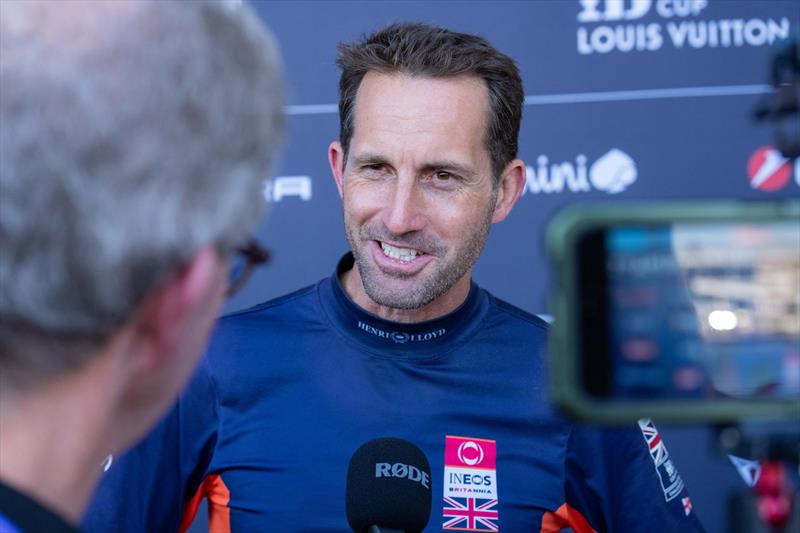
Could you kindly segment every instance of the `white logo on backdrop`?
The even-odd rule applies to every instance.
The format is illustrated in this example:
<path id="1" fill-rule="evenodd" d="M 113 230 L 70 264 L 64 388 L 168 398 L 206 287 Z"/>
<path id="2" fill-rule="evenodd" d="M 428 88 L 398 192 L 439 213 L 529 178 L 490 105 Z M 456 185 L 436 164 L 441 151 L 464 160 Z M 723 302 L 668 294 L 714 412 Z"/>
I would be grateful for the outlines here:
<path id="1" fill-rule="evenodd" d="M 622 192 L 635 182 L 638 176 L 636 163 L 629 155 L 615 147 L 587 167 L 587 157 L 581 154 L 576 157 L 574 162 L 568 161 L 551 163 L 546 155 L 537 156 L 536 167 L 526 166 L 526 184 L 522 194 L 555 194 L 565 192 L 577 193 L 598 190 L 613 194 Z"/>
<path id="2" fill-rule="evenodd" d="M 590 169 L 590 179 L 592 184 L 596 189 L 605 191 L 611 194 L 616 194 L 622 192 L 630 185 L 636 181 L 637 175 L 637 171 L 636 164 L 630 156 L 618 149 L 612 149 L 593 164 Z"/>
<path id="3" fill-rule="evenodd" d="M 577 51 L 582 54 L 641 51 L 658 51 L 667 43 L 678 49 L 686 47 L 696 49 L 771 45 L 777 40 L 787 39 L 791 32 L 790 17 L 772 18 L 700 18 L 701 14 L 710 4 L 712 0 L 579 0 L 580 8 L 577 18 L 579 25 L 577 32 Z M 758 11 L 760 3 L 752 3 L 753 9 Z M 648 14 L 651 22 L 641 22 Z"/>
<path id="4" fill-rule="evenodd" d="M 270 179 L 265 179 L 263 191 L 264 197 L 267 202 L 279 202 L 287 198 L 296 197 L 303 201 L 309 201 L 313 198 L 312 179 L 308 176 L 281 176 Z"/>

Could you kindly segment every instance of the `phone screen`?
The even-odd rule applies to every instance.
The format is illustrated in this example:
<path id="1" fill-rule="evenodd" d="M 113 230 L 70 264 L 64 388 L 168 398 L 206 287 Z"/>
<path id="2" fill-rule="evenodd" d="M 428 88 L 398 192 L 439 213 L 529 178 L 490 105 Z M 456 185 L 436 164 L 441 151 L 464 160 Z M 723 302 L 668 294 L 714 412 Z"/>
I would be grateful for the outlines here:
<path id="1" fill-rule="evenodd" d="M 800 221 L 730 222 L 618 225 L 586 234 L 579 245 L 581 314 L 579 321 L 584 341 L 581 373 L 585 388 L 591 395 L 621 399 L 673 400 L 678 399 L 796 400 L 800 398 Z"/>

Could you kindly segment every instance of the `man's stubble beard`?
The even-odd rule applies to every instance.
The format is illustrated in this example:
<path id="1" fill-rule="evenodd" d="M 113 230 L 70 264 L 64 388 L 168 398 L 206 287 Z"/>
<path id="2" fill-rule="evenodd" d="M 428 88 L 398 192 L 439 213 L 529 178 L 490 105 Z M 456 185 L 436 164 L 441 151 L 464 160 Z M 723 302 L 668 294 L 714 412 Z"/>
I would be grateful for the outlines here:
<path id="1" fill-rule="evenodd" d="M 459 279 L 461 279 L 477 260 L 482 251 L 488 235 L 494 210 L 497 191 L 494 190 L 486 213 L 456 256 L 444 264 L 439 264 L 435 271 L 421 279 L 419 283 L 403 293 L 387 289 L 379 280 L 380 275 L 384 275 L 366 254 L 372 253 L 364 244 L 369 240 L 358 235 L 358 229 L 349 224 L 346 212 L 344 218 L 346 236 L 355 260 L 365 292 L 372 301 L 380 305 L 395 309 L 410 310 L 420 309 L 447 293 Z M 401 235 L 395 244 L 400 244 L 404 242 Z"/>

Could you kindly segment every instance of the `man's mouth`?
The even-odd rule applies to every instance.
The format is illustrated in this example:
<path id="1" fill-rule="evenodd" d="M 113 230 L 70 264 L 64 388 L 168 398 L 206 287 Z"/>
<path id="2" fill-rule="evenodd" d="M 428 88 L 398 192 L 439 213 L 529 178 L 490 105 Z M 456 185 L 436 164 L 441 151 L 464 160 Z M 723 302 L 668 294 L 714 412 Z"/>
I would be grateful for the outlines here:
<path id="1" fill-rule="evenodd" d="M 408 262 L 412 261 L 418 257 L 424 255 L 424 252 L 409 248 L 395 247 L 384 242 L 380 242 L 381 249 L 386 256 L 399 261 Z"/>

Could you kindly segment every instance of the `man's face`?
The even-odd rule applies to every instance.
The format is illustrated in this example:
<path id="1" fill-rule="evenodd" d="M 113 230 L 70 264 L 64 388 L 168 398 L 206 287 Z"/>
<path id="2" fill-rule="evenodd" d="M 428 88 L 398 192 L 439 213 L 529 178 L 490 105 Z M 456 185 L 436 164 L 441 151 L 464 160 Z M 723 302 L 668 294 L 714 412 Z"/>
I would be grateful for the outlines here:
<path id="1" fill-rule="evenodd" d="M 470 76 L 437 79 L 371 73 L 365 76 L 359 88 L 355 105 L 354 130 L 341 183 L 346 234 L 366 293 L 374 303 L 396 309 L 419 309 L 448 292 L 455 284 L 468 286 L 471 268 L 481 251 L 493 216 L 496 196 L 490 158 L 484 143 L 488 108 L 488 94 L 483 80 Z"/>

